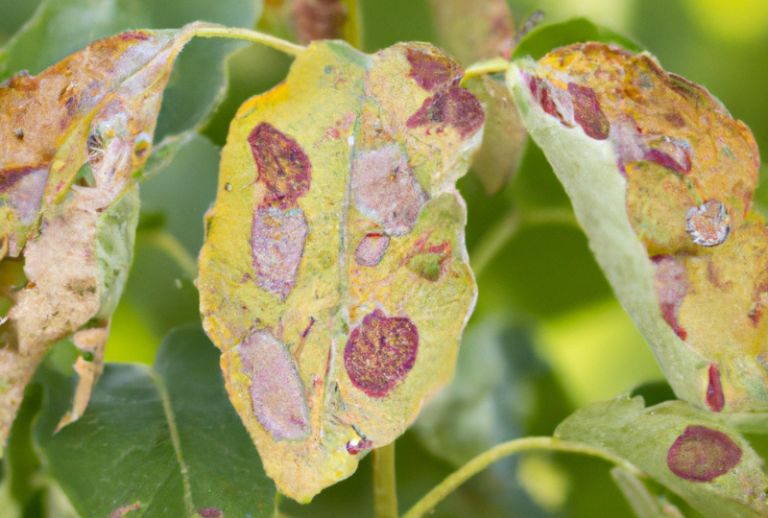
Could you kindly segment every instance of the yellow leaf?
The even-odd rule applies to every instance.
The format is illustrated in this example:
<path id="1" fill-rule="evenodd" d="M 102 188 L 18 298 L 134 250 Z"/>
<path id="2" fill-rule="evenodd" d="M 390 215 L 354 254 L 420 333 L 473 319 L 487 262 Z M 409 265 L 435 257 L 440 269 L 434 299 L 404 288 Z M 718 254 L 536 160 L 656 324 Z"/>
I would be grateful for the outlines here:
<path id="1" fill-rule="evenodd" d="M 466 172 L 468 159 L 481 140 L 484 114 L 478 99 L 457 84 L 462 72 L 456 63 L 429 44 L 400 44 L 368 57 L 339 42 L 315 43 L 298 56 L 285 83 L 243 104 L 234 120 L 222 158 L 217 201 L 208 214 L 198 282 L 205 330 L 222 352 L 222 365 L 230 398 L 257 445 L 266 470 L 284 494 L 305 502 L 325 487 L 353 473 L 362 454 L 391 442 L 414 421 L 422 405 L 452 378 L 461 333 L 475 301 L 476 291 L 464 244 L 465 207 L 454 182 Z"/>

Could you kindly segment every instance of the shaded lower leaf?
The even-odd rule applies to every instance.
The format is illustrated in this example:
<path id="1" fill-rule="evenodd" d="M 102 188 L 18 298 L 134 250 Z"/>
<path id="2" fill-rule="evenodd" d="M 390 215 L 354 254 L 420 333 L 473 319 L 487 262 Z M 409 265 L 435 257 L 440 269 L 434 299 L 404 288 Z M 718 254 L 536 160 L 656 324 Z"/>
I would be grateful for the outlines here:
<path id="1" fill-rule="evenodd" d="M 563 422 L 556 431 L 555 436 L 563 440 L 576 441 L 603 448 L 626 459 L 663 485 L 679 495 L 693 507 L 706 516 L 713 518 L 733 518 L 766 516 L 768 509 L 766 498 L 768 491 L 768 479 L 761 469 L 763 462 L 746 440 L 711 413 L 699 410 L 682 401 L 670 401 L 646 408 L 641 397 L 630 398 L 626 393 L 613 400 L 596 403 L 581 409 Z"/>
<path id="2" fill-rule="evenodd" d="M 617 467 L 611 470 L 611 474 L 614 480 L 624 494 L 638 518 L 683 518 L 683 516 L 676 507 L 671 504 L 663 502 L 655 495 L 651 493 L 647 486 L 641 480 L 628 470 L 620 467 Z"/>
<path id="3" fill-rule="evenodd" d="M 511 94 L 504 85 L 487 76 L 484 76 L 467 81 L 466 87 L 484 104 L 487 115 L 482 144 L 472 160 L 471 170 L 480 178 L 489 196 L 495 194 L 509 182 L 520 166 L 527 143 L 527 132 L 518 112 Z"/>
<path id="4" fill-rule="evenodd" d="M 153 517 L 185 517 L 208 516 L 237 517 L 268 517 L 273 513 L 274 486 L 264 473 L 258 456 L 236 413 L 228 402 L 218 364 L 219 355 L 199 327 L 190 325 L 173 331 L 165 340 L 158 354 L 153 368 L 134 364 L 108 364 L 94 392 L 87 412 L 77 421 L 53 435 L 53 430 L 70 400 L 72 376 L 66 367 L 71 363 L 70 352 L 58 347 L 41 368 L 35 379 L 45 387 L 46 403 L 34 430 L 34 437 L 51 476 L 60 486 L 82 518 L 113 516 L 117 509 L 136 509 L 130 516 Z"/>

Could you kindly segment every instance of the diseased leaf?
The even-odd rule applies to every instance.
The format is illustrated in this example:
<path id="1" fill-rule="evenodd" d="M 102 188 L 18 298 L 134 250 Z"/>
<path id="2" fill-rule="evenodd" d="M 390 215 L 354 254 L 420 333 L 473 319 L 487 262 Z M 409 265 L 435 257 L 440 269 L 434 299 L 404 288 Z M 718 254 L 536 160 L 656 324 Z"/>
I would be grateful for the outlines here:
<path id="1" fill-rule="evenodd" d="M 275 487 L 264 473 L 259 457 L 238 417 L 227 400 L 218 363 L 218 353 L 197 324 L 176 329 L 165 339 L 152 367 L 136 364 L 107 364 L 87 411 L 80 420 L 53 434 L 54 429 L 71 397 L 71 348 L 65 343 L 57 346 L 34 378 L 44 387 L 45 405 L 34 429 L 34 438 L 51 478 L 58 482 L 81 518 L 98 518 L 135 515 L 145 518 L 188 517 L 272 517 L 274 510 Z M 119 508 L 127 514 L 116 514 Z"/>
<path id="2" fill-rule="evenodd" d="M 593 404 L 579 410 L 561 424 L 554 435 L 561 440 L 576 441 L 608 450 L 629 461 L 660 483 L 676 493 L 705 516 L 713 518 L 731 517 L 735 518 L 767 516 L 768 510 L 768 479 L 761 469 L 763 461 L 752 449 L 747 441 L 710 412 L 699 410 L 682 401 L 672 401 L 646 408 L 642 398 L 623 395 L 613 400 Z"/>
<path id="3" fill-rule="evenodd" d="M 100 40 L 34 77 L 20 73 L 0 89 L 0 257 L 4 268 L 17 273 L 8 276 L 2 291 L 11 306 L 3 323 L 6 345 L 0 351 L 0 379 L 0 438 L 4 441 L 27 382 L 50 345 L 85 326 L 75 337 L 75 343 L 93 358 L 77 360 L 82 380 L 72 412 L 61 424 L 76 419 L 84 409 L 93 384 L 100 371 L 109 319 L 119 300 L 132 258 L 139 203 L 136 179 L 148 156 L 163 93 L 174 59 L 198 26 L 193 25 L 181 31 L 135 31 Z M 14 266 L 23 264 L 23 278 Z"/>
<path id="4" fill-rule="evenodd" d="M 762 316 L 767 297 L 768 230 L 762 218 L 749 210 L 759 168 L 759 153 L 749 128 L 732 117 L 704 88 L 664 71 L 649 54 L 635 55 L 608 45 L 589 43 L 559 49 L 538 61 L 521 60 L 511 69 L 508 79 L 529 131 L 545 152 L 572 199 L 576 215 L 588 235 L 591 246 L 618 297 L 648 341 L 678 397 L 714 412 L 755 412 L 768 410 L 768 365 L 766 361 L 768 322 Z"/>
<path id="5" fill-rule="evenodd" d="M 452 377 L 460 335 L 475 300 L 475 286 L 464 246 L 465 207 L 453 183 L 466 172 L 468 158 L 479 144 L 484 118 L 482 106 L 470 92 L 456 85 L 462 72 L 456 63 L 429 44 L 399 44 L 369 57 L 340 42 L 315 43 L 297 58 L 284 85 L 244 103 L 234 120 L 222 158 L 217 201 L 206 218 L 207 238 L 201 253 L 199 287 L 205 329 L 223 352 L 222 363 L 231 399 L 258 446 L 267 472 L 287 496 L 303 501 L 354 471 L 360 454 L 393 441 L 415 419 L 422 404 Z"/>
<path id="6" fill-rule="evenodd" d="M 285 39 L 298 42 L 305 45 L 312 41 L 324 39 L 335 39 L 344 40 L 357 48 L 362 48 L 362 29 L 358 4 L 358 0 L 265 0 L 264 13 L 259 22 L 259 29 Z"/>
<path id="7" fill-rule="evenodd" d="M 178 1 L 124 0 L 117 2 L 86 0 L 43 0 L 32 18 L 0 51 L 0 81 L 23 69 L 35 75 L 97 39 L 138 28 L 153 29 L 178 28 L 198 20 L 234 27 L 252 28 L 260 15 L 263 0 Z M 162 168 L 185 137 L 197 131 L 205 122 L 224 96 L 226 87 L 225 64 L 227 56 L 246 45 L 243 41 L 220 40 L 199 40 L 191 42 L 174 67 L 174 76 L 165 92 L 163 105 L 157 126 L 154 149 L 144 173 L 150 175 Z"/>

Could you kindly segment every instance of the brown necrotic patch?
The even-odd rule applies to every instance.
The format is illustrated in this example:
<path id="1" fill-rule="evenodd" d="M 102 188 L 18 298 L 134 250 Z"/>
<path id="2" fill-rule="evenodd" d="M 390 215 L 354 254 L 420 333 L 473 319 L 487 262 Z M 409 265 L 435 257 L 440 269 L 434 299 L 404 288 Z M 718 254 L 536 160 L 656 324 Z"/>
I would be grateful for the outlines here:
<path id="1" fill-rule="evenodd" d="M 292 4 L 293 23 L 297 38 L 301 44 L 305 45 L 315 40 L 326 39 L 343 39 L 346 22 L 349 15 L 347 5 L 340 0 L 295 0 Z"/>
<path id="2" fill-rule="evenodd" d="M 267 330 L 258 330 L 247 337 L 233 349 L 239 357 L 243 373 L 251 380 L 250 391 L 253 415 L 257 420 L 276 440 L 289 439 L 301 439 L 307 436 L 310 430 L 308 410 L 304 392 L 304 387 L 293 358 L 283 345 Z"/>
<path id="3" fill-rule="evenodd" d="M 266 185 L 267 192 L 261 204 L 262 207 L 270 206 L 284 209 L 295 207 L 298 199 L 309 191 L 311 180 L 311 165 L 307 156 L 295 140 L 281 132 L 270 124 L 264 122 L 256 126 L 249 135 L 248 139 L 258 170 L 257 182 Z"/>
<path id="4" fill-rule="evenodd" d="M 679 477 L 692 482 L 708 482 L 727 473 L 739 464 L 742 454 L 741 448 L 726 434 L 716 430 L 702 426 L 689 426 L 675 441 L 668 451 L 667 464 L 671 471 Z"/>
<path id="5" fill-rule="evenodd" d="M 385 396 L 402 380 L 406 377 L 415 364 L 419 341 L 417 328 L 408 317 L 388 317 L 378 309 L 364 317 L 362 324 L 353 330 L 344 350 L 344 364 L 352 384 L 370 397 L 380 398 Z"/>
<path id="6" fill-rule="evenodd" d="M 309 191 L 311 180 L 311 166 L 308 158 L 296 141 L 282 133 L 268 123 L 261 123 L 254 128 L 248 138 L 258 170 L 257 184 L 263 184 L 266 188 L 266 193 L 254 211 L 251 230 L 251 247 L 256 281 L 261 288 L 285 300 L 294 285 L 309 230 L 305 215 L 298 205 L 298 199 Z"/>
<path id="7" fill-rule="evenodd" d="M 445 125 L 453 126 L 459 133 L 462 138 L 478 130 L 483 125 L 485 118 L 485 113 L 479 100 L 469 91 L 458 86 L 451 86 L 447 90 L 442 91 L 427 99 L 417 112 L 412 115 L 407 121 L 407 127 L 412 128 L 429 125 L 436 125 L 438 130 Z"/>

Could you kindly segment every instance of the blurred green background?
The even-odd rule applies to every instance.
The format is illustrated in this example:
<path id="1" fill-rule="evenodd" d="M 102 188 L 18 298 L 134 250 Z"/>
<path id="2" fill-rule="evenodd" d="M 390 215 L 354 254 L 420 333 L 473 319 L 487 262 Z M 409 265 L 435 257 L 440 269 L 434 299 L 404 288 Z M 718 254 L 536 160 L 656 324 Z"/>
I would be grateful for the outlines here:
<path id="1" fill-rule="evenodd" d="M 504 246 L 478 277 L 480 297 L 465 337 L 456 380 L 424 413 L 412 431 L 398 441 L 398 473 L 402 511 L 462 462 L 492 444 L 524 435 L 552 433 L 556 424 L 577 407 L 612 396 L 646 382 L 662 380 L 662 375 L 643 340 L 614 297 L 589 250 L 583 233 L 571 224 L 524 225 Z M 272 50 L 253 45 L 237 52 L 228 62 L 230 86 L 223 103 L 201 133 L 185 144 L 168 168 L 142 185 L 142 216 L 133 268 L 126 292 L 115 315 L 106 354 L 108 361 L 151 363 L 162 338 L 172 327 L 198 319 L 197 298 L 189 265 L 202 246 L 203 214 L 214 198 L 220 146 L 224 145 L 229 122 L 239 105 L 250 96 L 267 90 L 285 78 L 291 60 Z M 545 24 L 581 15 L 632 38 L 658 58 L 664 68 L 707 87 L 733 114 L 751 128 L 761 149 L 768 149 L 768 66 L 768 0 L 508 0 L 519 26 L 536 8 L 546 12 Z M 502 463 L 478 477 L 438 507 L 435 517 L 628 517 L 633 515 L 610 479 L 606 462 L 572 456 L 535 454 Z M 469 175 L 458 183 L 468 205 L 467 243 L 471 257 L 511 208 L 570 210 L 570 202 L 538 148 L 530 144 L 517 177 L 504 190 L 489 199 L 476 177 Z M 436 41 L 428 0 L 361 0 L 365 51 L 372 52 L 402 40 Z M 371 515 L 371 462 L 366 458 L 355 476 L 322 493 L 309 507 L 288 503 L 283 507 L 291 516 L 338 517 Z M 36 10 L 36 0 L 0 0 L 0 44 L 9 39 Z M 759 187 L 756 203 L 768 206 L 768 181 Z M 182 249 L 169 248 L 164 231 L 175 237 Z M 697 514 L 681 505 L 688 517 Z"/>

